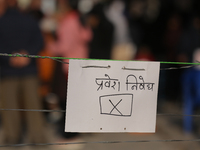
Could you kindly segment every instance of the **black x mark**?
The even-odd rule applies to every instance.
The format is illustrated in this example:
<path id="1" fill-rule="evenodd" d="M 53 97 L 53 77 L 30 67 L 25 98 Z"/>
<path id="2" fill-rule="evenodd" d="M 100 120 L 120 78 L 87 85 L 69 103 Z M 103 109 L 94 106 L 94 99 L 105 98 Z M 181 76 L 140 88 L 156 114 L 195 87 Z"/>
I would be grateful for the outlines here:
<path id="1" fill-rule="evenodd" d="M 123 117 L 123 115 L 116 107 L 121 103 L 122 99 L 115 105 L 113 104 L 111 100 L 109 100 L 112 105 L 113 105 L 113 108 L 110 113 L 111 115 L 114 110 L 115 108 Z"/>

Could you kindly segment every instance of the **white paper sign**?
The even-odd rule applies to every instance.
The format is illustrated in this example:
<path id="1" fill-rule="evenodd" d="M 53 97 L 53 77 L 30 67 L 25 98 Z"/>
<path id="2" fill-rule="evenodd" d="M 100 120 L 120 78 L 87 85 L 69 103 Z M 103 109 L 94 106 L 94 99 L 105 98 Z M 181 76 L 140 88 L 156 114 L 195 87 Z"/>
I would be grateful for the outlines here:
<path id="1" fill-rule="evenodd" d="M 69 65 L 68 91 L 67 94 L 66 120 L 65 131 L 68 132 L 140 132 L 151 133 L 155 132 L 158 87 L 160 64 L 159 62 L 148 62 L 126 61 L 81 60 L 70 60 Z"/>

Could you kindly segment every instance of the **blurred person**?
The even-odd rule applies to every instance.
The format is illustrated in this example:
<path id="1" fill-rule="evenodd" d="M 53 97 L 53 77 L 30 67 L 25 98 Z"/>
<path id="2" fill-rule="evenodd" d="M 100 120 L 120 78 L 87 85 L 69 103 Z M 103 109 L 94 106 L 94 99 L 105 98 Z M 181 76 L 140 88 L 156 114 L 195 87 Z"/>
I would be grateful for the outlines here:
<path id="1" fill-rule="evenodd" d="M 59 104 L 59 102 L 55 95 L 52 93 L 53 89 L 52 85 L 54 77 L 54 75 L 56 64 L 54 60 L 50 59 L 37 59 L 38 73 L 40 81 L 40 93 L 42 97 L 44 103 L 44 107 L 48 107 L 46 108 L 49 109 L 53 110 L 58 108 L 59 107 L 55 106 Z M 40 24 L 44 40 L 44 48 L 39 53 L 40 56 L 54 56 L 49 52 L 48 45 L 51 44 L 53 41 L 54 43 L 53 32 L 55 31 L 55 27 L 54 22 L 46 18 L 44 20 L 43 18 Z M 55 122 L 57 122 L 53 120 L 55 115 L 60 114 L 62 113 L 57 113 L 51 112 L 53 113 L 47 113 L 47 118 L 50 123 Z M 56 117 L 55 120 L 58 120 Z"/>
<path id="2" fill-rule="evenodd" d="M 200 37 L 200 19 L 199 15 L 195 14 L 192 18 L 190 22 L 191 22 L 189 26 L 184 30 L 182 34 L 179 42 L 179 46 L 178 61 L 187 62 L 192 62 L 193 60 L 193 54 L 196 48 L 200 47 L 200 41 L 199 43 Z"/>
<path id="3" fill-rule="evenodd" d="M 129 29 L 128 22 L 124 14 L 125 9 L 125 5 L 123 1 L 121 0 L 113 0 L 109 6 L 106 10 L 106 15 L 111 22 L 113 23 L 114 27 L 114 36 L 112 52 L 111 57 L 112 59 L 125 60 L 130 60 L 134 58 L 136 53 L 136 47 L 131 38 Z"/>
<path id="4" fill-rule="evenodd" d="M 177 61 L 178 47 L 182 32 L 182 23 L 181 16 L 178 14 L 174 13 L 174 14 L 170 16 L 167 22 L 167 24 L 164 35 L 163 44 L 165 49 L 166 57 L 167 60 L 173 62 L 173 61 Z"/>
<path id="5" fill-rule="evenodd" d="M 164 32 L 163 45 L 164 52 L 165 56 L 165 59 L 170 62 L 172 62 L 177 61 L 177 57 L 179 49 L 179 44 L 181 37 L 183 29 L 182 24 L 182 20 L 181 16 L 177 13 L 174 13 L 168 18 L 166 27 Z M 181 90 L 181 85 L 180 81 L 181 71 L 179 70 L 172 70 L 166 72 L 166 93 L 167 97 L 165 97 L 169 100 L 174 100 L 179 98 L 181 94 L 180 88 Z M 170 64 L 171 65 L 166 65 L 167 69 L 169 67 L 175 67 L 178 65 L 174 65 Z"/>
<path id="6" fill-rule="evenodd" d="M 191 25 L 184 32 L 181 38 L 180 43 L 180 51 L 178 57 L 179 61 L 188 62 L 196 62 L 200 61 L 199 53 L 200 41 L 200 19 L 199 15 L 195 15 L 191 20 Z M 191 115 L 193 112 L 196 105 L 197 107 L 200 103 L 199 88 L 200 90 L 200 81 L 199 77 L 200 71 L 198 67 L 193 67 L 195 68 L 186 69 L 182 74 L 182 85 L 183 101 L 184 105 L 183 106 L 183 110 L 185 115 Z M 184 127 L 184 131 L 187 133 L 192 133 L 193 130 L 192 119 L 190 116 L 185 116 L 184 119 L 183 123 Z"/>
<path id="7" fill-rule="evenodd" d="M 148 22 L 152 22 L 156 20 L 160 12 L 160 7 L 161 3 L 160 5 L 160 0 L 147 0 L 146 13 L 145 20 Z"/>
<path id="8" fill-rule="evenodd" d="M 93 34 L 93 37 L 91 41 L 90 42 L 90 52 L 89 57 L 95 59 L 110 59 L 111 57 L 111 52 L 113 41 L 114 31 L 114 27 L 113 25 L 107 18 L 104 11 L 105 7 L 105 4 L 103 3 L 97 3 L 93 8 L 88 14 L 87 17 L 88 17 L 87 20 L 88 24 L 91 26 Z"/>
<path id="9" fill-rule="evenodd" d="M 143 43 L 144 38 L 145 34 L 146 24 L 144 20 L 146 4 L 146 1 L 142 0 L 137 0 L 131 1 L 133 0 L 127 0 L 126 5 L 126 9 L 127 13 L 126 14 L 128 17 L 128 22 L 130 31 L 130 35 L 132 39 L 135 43 L 138 46 Z"/>
<path id="10" fill-rule="evenodd" d="M 5 12 L 5 8 L 6 10 L 5 5 L 5 0 L 0 0 L 0 18 Z"/>
<path id="11" fill-rule="evenodd" d="M 70 6 L 66 5 L 66 1 L 68 0 L 57 0 L 57 8 L 58 8 L 56 12 L 56 17 L 58 22 L 60 22 L 65 18 L 66 14 L 66 12 L 68 12 L 70 8 L 68 7 Z"/>
<path id="12" fill-rule="evenodd" d="M 175 10 L 181 14 L 182 18 L 183 24 L 185 27 L 189 25 L 188 24 L 190 21 L 192 13 L 196 11 L 198 12 L 199 10 L 199 8 L 195 10 L 195 7 L 199 7 L 199 5 L 194 3 L 199 0 L 174 0 L 176 1 L 172 1 L 172 5 L 174 6 L 174 10 Z M 196 5 L 198 6 L 195 6 Z"/>
<path id="13" fill-rule="evenodd" d="M 127 5 L 128 14 L 127 12 L 130 31 L 131 37 L 134 43 L 138 46 L 139 46 L 143 43 L 147 43 L 151 47 L 156 59 L 162 59 L 163 52 L 161 50 L 161 40 L 160 42 L 163 32 L 163 28 L 165 24 L 165 21 L 164 23 L 166 17 L 164 15 L 169 13 L 171 10 L 164 11 L 164 13 L 161 12 L 162 7 L 166 7 L 166 5 L 161 3 L 169 3 L 169 1 L 153 0 L 129 0 L 128 7 Z"/>
<path id="14" fill-rule="evenodd" d="M 59 0 L 58 2 L 58 6 L 61 6 L 63 12 L 59 14 L 58 25 L 57 32 L 56 30 L 56 35 L 57 39 L 53 42 L 48 45 L 49 52 L 53 55 L 55 56 L 59 56 L 71 58 L 88 58 L 89 53 L 88 48 L 88 44 L 92 37 L 92 34 L 90 28 L 85 24 L 83 25 L 80 20 L 80 15 L 77 9 L 77 5 L 78 1 L 70 0 Z M 67 92 L 66 86 L 67 82 L 66 82 L 68 74 L 68 65 L 66 64 L 62 64 L 62 70 L 61 68 L 61 64 L 57 63 L 56 65 L 54 78 L 55 84 L 53 85 L 54 89 L 53 91 L 59 96 L 60 100 L 60 106 L 64 111 L 66 108 L 66 90 Z M 74 139 L 76 139 L 77 135 L 76 133 L 66 133 L 64 132 L 65 122 L 65 116 L 63 116 L 59 123 L 59 130 L 61 137 L 60 141 L 66 141 Z M 69 62 L 69 60 L 65 59 L 64 62 Z"/>
<path id="15" fill-rule="evenodd" d="M 27 13 L 31 16 L 39 23 L 40 23 L 44 16 L 43 12 L 41 10 L 41 0 L 31 0 L 31 2 L 28 9 L 27 8 Z"/>
<path id="16" fill-rule="evenodd" d="M 0 0 L 0 17 L 1 19 L 1 15 L 2 17 L 5 12 L 6 8 L 5 4 L 5 0 Z M 0 107 L 2 107 L 1 102 L 0 103 Z M 1 115 L 0 117 L 0 124 L 1 122 Z"/>
<path id="17" fill-rule="evenodd" d="M 182 80 L 183 106 L 183 114 L 188 116 L 184 116 L 183 124 L 184 130 L 185 134 L 189 134 L 193 133 L 195 125 L 193 122 L 193 118 L 189 115 L 193 115 L 195 112 L 195 110 L 199 109 L 200 103 L 200 68 L 198 65 L 184 71 L 182 76 Z M 196 62 L 199 60 L 200 60 L 200 48 L 196 48 L 193 54 L 193 61 Z"/>
<path id="18" fill-rule="evenodd" d="M 157 18 L 159 14 L 160 9 L 160 5 L 161 5 L 159 0 L 132 0 L 134 1 L 128 0 L 128 6 L 129 4 L 128 8 L 132 16 L 137 19 L 141 18 L 145 20 L 145 21 L 149 23 L 155 21 Z"/>
<path id="19" fill-rule="evenodd" d="M 42 105 L 40 99 L 38 91 L 39 85 L 37 74 L 36 60 L 22 57 L 0 57 L 1 77 L 0 94 L 2 106 L 3 108 L 14 109 L 42 109 Z M 16 7 L 16 0 L 5 0 L 7 9 L 5 13 L 0 19 L 0 53 L 17 53 L 35 55 L 42 49 L 43 45 L 43 39 L 37 23 L 32 19 L 25 15 L 20 13 Z M 33 143 L 45 143 L 47 139 L 45 133 L 45 122 L 43 114 L 40 112 L 27 112 L 23 115 L 18 111 L 2 111 L 2 123 L 3 135 L 2 139 L 4 143 L 13 144 L 22 142 L 23 138 L 23 120 L 26 124 L 26 131 L 27 135 L 26 141 Z"/>
<path id="20" fill-rule="evenodd" d="M 80 15 L 77 9 L 77 7 L 73 0 L 65 0 L 65 11 L 63 12 L 63 16 L 58 23 L 58 27 L 56 33 L 57 38 L 58 40 L 53 43 L 49 45 L 50 52 L 54 55 L 59 56 L 71 58 L 88 58 L 88 44 L 92 37 L 92 34 L 90 29 L 86 24 L 85 26 L 81 24 L 80 19 Z M 68 69 L 68 65 L 63 65 L 64 72 L 65 72 L 67 76 Z M 63 61 L 68 62 L 68 59 Z M 63 0 L 60 0 L 62 3 L 63 5 Z"/>

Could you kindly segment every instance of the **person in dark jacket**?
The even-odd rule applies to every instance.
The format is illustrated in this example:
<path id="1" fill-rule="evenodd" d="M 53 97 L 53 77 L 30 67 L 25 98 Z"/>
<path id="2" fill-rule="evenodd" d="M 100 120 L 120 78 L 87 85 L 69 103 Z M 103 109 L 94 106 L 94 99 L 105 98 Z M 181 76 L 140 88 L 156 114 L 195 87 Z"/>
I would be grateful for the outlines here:
<path id="1" fill-rule="evenodd" d="M 0 94 L 1 104 L 2 108 L 15 109 L 40 109 L 42 107 L 38 92 L 38 88 L 39 84 L 37 76 L 37 70 L 36 63 L 35 59 L 32 59 L 20 57 L 0 57 L 0 66 L 1 70 L 0 73 L 1 77 L 0 90 Z M 37 23 L 32 19 L 19 12 L 16 7 L 16 0 L 5 0 L 7 9 L 3 16 L 0 19 L 0 53 L 18 53 L 36 55 L 42 49 L 43 45 L 43 38 Z M 46 138 L 44 132 L 45 122 L 43 114 L 39 112 L 26 112 L 23 116 L 17 111 L 3 111 L 1 115 L 2 116 L 3 142 L 7 144 L 12 144 L 19 143 L 22 138 L 22 120 L 22 116 L 25 117 L 26 129 L 29 142 L 36 143 L 42 143 L 46 141 Z"/>
<path id="2" fill-rule="evenodd" d="M 110 59 L 111 57 L 111 52 L 113 41 L 114 28 L 113 24 L 109 21 L 105 15 L 104 10 L 105 6 L 106 8 L 105 4 L 101 3 L 97 4 L 96 4 L 92 10 L 88 13 L 88 24 L 91 26 L 93 34 L 93 37 L 89 45 L 90 50 L 89 57 L 95 59 Z"/>

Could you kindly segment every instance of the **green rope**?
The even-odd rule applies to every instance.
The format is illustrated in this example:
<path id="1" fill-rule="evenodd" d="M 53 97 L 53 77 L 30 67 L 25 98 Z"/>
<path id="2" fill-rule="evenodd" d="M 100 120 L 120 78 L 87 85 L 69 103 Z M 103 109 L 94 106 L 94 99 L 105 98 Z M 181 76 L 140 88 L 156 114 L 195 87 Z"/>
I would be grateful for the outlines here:
<path id="1" fill-rule="evenodd" d="M 54 57 L 46 56 L 32 55 L 20 54 L 18 53 L 14 54 L 0 53 L 0 56 L 18 57 L 36 58 L 40 58 L 44 59 L 47 58 L 55 60 L 64 60 L 68 59 L 83 60 L 93 60 L 108 61 L 133 61 L 144 62 L 146 61 L 130 60 L 119 60 L 103 59 L 94 59 L 88 58 L 90 59 L 86 58 L 76 58 L 60 57 Z M 200 62 L 193 63 L 191 62 L 172 62 L 162 61 L 158 61 L 162 64 L 169 64 L 184 65 L 200 65 Z"/>

